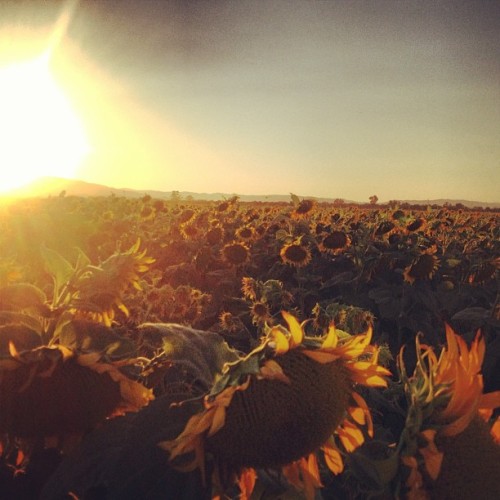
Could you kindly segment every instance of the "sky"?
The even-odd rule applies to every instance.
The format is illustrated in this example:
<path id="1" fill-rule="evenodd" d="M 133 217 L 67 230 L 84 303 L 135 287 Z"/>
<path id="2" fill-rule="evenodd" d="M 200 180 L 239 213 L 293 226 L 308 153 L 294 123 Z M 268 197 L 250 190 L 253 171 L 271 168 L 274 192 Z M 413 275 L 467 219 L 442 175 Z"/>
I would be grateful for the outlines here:
<path id="1" fill-rule="evenodd" d="M 367 201 L 374 194 L 382 201 L 397 199 L 424 200 L 442 198 L 500 202 L 500 1 L 381 0 L 363 1 L 252 0 L 208 1 L 93 0 L 41 2 L 0 2 L 0 55 L 15 46 L 16 58 L 31 57 L 50 40 L 62 11 L 69 11 L 67 24 L 53 45 L 52 70 L 82 123 L 91 148 L 72 175 L 80 179 L 116 187 L 236 194 L 289 194 Z"/>

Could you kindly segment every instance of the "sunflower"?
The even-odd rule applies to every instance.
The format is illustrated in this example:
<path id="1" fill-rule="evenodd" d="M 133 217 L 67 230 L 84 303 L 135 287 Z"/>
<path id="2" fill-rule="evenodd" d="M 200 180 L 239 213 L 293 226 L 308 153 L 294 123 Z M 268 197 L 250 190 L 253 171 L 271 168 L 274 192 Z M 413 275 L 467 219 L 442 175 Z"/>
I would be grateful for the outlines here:
<path id="1" fill-rule="evenodd" d="M 280 251 L 280 255 L 283 261 L 284 262 L 291 265 L 295 267 L 302 267 L 306 265 L 310 262 L 312 258 L 310 250 L 306 246 L 302 245 L 300 241 L 296 240 L 294 243 L 287 244 L 282 247 Z"/>
<path id="2" fill-rule="evenodd" d="M 332 231 L 332 232 L 323 237 L 319 247 L 321 251 L 326 252 L 333 254 L 337 254 L 343 251 L 350 245 L 351 241 L 348 235 L 341 231 Z"/>
<path id="3" fill-rule="evenodd" d="M 426 221 L 422 218 L 416 218 L 415 220 L 408 224 L 407 223 L 406 230 L 409 232 L 413 232 L 424 229 L 426 225 Z"/>
<path id="4" fill-rule="evenodd" d="M 216 205 L 216 210 L 220 212 L 223 212 L 229 209 L 230 205 L 231 204 L 227 201 L 224 201 Z"/>
<path id="5" fill-rule="evenodd" d="M 375 235 L 378 236 L 383 236 L 392 234 L 392 233 L 396 226 L 393 221 L 382 221 L 377 227 L 375 231 Z"/>
<path id="6" fill-rule="evenodd" d="M 242 280 L 242 292 L 245 298 L 249 299 L 250 300 L 256 300 L 257 298 L 257 286 L 258 282 L 253 278 L 249 277 L 243 277 Z"/>
<path id="7" fill-rule="evenodd" d="M 262 301 L 255 301 L 251 306 L 250 311 L 252 318 L 252 322 L 255 324 L 262 324 L 269 321 L 271 319 L 271 315 L 268 304 Z"/>
<path id="8" fill-rule="evenodd" d="M 158 444 L 170 453 L 170 460 L 193 451 L 195 456 L 186 468 L 199 467 L 204 475 L 205 449 L 214 455 L 218 476 L 224 478 L 239 477 L 240 489 L 247 494 L 255 482 L 255 468 L 280 468 L 292 484 L 302 489 L 308 498 L 312 498 L 315 488 L 321 486 L 315 452 L 323 450 L 325 462 L 333 473 L 337 474 L 343 471 L 343 454 L 351 452 L 364 442 L 364 434 L 359 425 L 366 426 L 366 434 L 373 436 L 373 427 L 370 412 L 365 401 L 356 390 L 356 384 L 384 388 L 389 371 L 378 365 L 378 349 L 370 344 L 372 333 L 371 327 L 365 333 L 340 340 L 333 323 L 323 337 L 307 337 L 304 328 L 292 314 L 282 312 L 287 328 L 281 325 L 270 327 L 260 344 L 252 352 L 232 363 L 227 363 L 204 399 L 199 413 L 191 417 L 184 430 L 176 439 Z"/>
<path id="9" fill-rule="evenodd" d="M 313 209 L 315 206 L 315 201 L 310 199 L 302 199 L 298 204 L 291 214 L 293 218 L 300 218 L 304 217 L 309 214 Z"/>
<path id="10" fill-rule="evenodd" d="M 200 232 L 196 224 L 194 223 L 186 223 L 180 225 L 180 232 L 183 238 L 187 240 L 195 240 L 199 238 Z"/>
<path id="11" fill-rule="evenodd" d="M 255 234 L 255 229 L 251 226 L 246 225 L 239 228 L 236 232 L 236 237 L 244 241 L 251 241 L 253 238 Z"/>
<path id="12" fill-rule="evenodd" d="M 224 231 L 222 227 L 217 225 L 209 229 L 206 234 L 205 237 L 207 241 L 210 245 L 216 245 L 222 242 L 224 235 Z"/>
<path id="13" fill-rule="evenodd" d="M 405 218 L 405 214 L 403 210 L 399 209 L 398 209 L 394 211 L 391 216 L 393 220 L 398 221 L 400 221 L 404 219 Z"/>
<path id="14" fill-rule="evenodd" d="M 184 209 L 180 214 L 178 220 L 179 224 L 185 224 L 191 221 L 192 221 L 195 216 L 196 212 L 192 209 Z"/>
<path id="15" fill-rule="evenodd" d="M 483 395 L 483 380 L 480 371 L 485 352 L 485 341 L 478 333 L 469 348 L 462 338 L 446 325 L 447 348 L 443 348 L 438 358 L 432 348 L 421 344 L 418 336 L 416 340 L 417 362 L 413 374 L 408 377 L 403 360 L 403 349 L 397 362 L 409 407 L 404 431 L 398 445 L 402 462 L 410 471 L 406 483 L 409 499 L 428 498 L 451 498 L 471 499 L 476 498 L 479 490 L 483 498 L 496 498 L 500 489 L 500 448 L 488 431 L 488 425 L 478 417 L 491 418 L 493 408 L 500 406 L 500 391 Z"/>
<path id="16" fill-rule="evenodd" d="M 225 332 L 234 333 L 244 330 L 244 326 L 240 318 L 232 313 L 227 311 L 223 311 L 219 316 L 219 323 L 221 327 Z"/>
<path id="17" fill-rule="evenodd" d="M 61 345 L 48 347 L 42 346 L 18 352 L 13 341 L 10 341 L 7 353 L 3 348 L 0 355 L 0 434 L 33 442 L 52 439 L 57 436 L 63 439 L 71 435 L 82 435 L 109 417 L 129 411 L 136 411 L 147 404 L 153 399 L 152 392 L 141 384 L 130 379 L 119 369 L 123 362 L 110 362 L 103 359 L 103 354 L 98 352 L 81 353 Z"/>
<path id="18" fill-rule="evenodd" d="M 121 310 L 126 316 L 129 312 L 121 299 L 127 288 L 131 285 L 138 290 L 141 290 L 139 273 L 147 271 L 155 259 L 146 255 L 146 250 L 139 251 L 140 239 L 128 250 L 124 252 L 117 252 L 104 261 L 99 267 L 90 266 L 79 276 L 74 284 L 76 290 L 74 294 L 69 300 L 69 309 L 77 316 L 87 317 L 96 321 L 103 322 L 106 326 L 110 326 L 115 316 L 115 309 Z"/>
<path id="19" fill-rule="evenodd" d="M 439 259 L 435 255 L 428 253 L 423 253 L 416 258 L 410 265 L 405 268 L 403 275 L 405 280 L 411 284 L 418 279 L 422 280 L 427 279 L 431 279 L 439 266 Z"/>
<path id="20" fill-rule="evenodd" d="M 474 266 L 472 271 L 468 277 L 468 282 L 471 284 L 482 284 L 490 280 L 495 278 L 496 273 L 500 268 L 500 256 L 488 262 L 484 262 L 478 265 Z"/>
<path id="21" fill-rule="evenodd" d="M 249 248 L 244 243 L 238 242 L 233 242 L 227 244 L 223 247 L 222 252 L 224 259 L 230 264 L 236 266 L 243 264 L 249 259 Z"/>

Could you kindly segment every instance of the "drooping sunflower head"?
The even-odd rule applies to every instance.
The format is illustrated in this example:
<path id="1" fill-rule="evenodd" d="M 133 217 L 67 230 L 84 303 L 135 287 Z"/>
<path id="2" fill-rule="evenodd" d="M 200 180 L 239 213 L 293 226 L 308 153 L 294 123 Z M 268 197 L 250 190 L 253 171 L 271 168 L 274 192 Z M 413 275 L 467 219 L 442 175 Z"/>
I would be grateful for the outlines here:
<path id="1" fill-rule="evenodd" d="M 298 204 L 292 213 L 292 217 L 297 218 L 301 218 L 311 213 L 315 206 L 315 201 L 310 199 L 302 199 Z"/>
<path id="2" fill-rule="evenodd" d="M 180 232 L 183 238 L 187 240 L 197 240 L 200 234 L 200 231 L 198 227 L 195 223 L 185 223 L 180 226 Z"/>
<path id="3" fill-rule="evenodd" d="M 375 234 L 377 236 L 384 236 L 392 233 L 396 226 L 394 222 L 387 220 L 382 222 L 376 227 Z"/>
<path id="4" fill-rule="evenodd" d="M 249 258 L 249 249 L 247 245 L 243 243 L 239 242 L 227 243 L 223 248 L 222 252 L 224 259 L 230 264 L 236 266 L 244 264 Z"/>
<path id="5" fill-rule="evenodd" d="M 341 341 L 333 324 L 323 337 L 307 337 L 303 327 L 292 314 L 282 313 L 287 326 L 279 325 L 270 328 L 258 347 L 237 361 L 226 364 L 220 376 L 204 399 L 204 410 L 191 418 L 184 431 L 175 440 L 161 443 L 162 447 L 169 451 L 171 460 L 185 453 L 198 450 L 192 465 L 203 467 L 202 447 L 210 451 L 219 467 L 225 471 L 238 474 L 247 468 L 286 468 L 295 461 L 304 459 L 322 447 L 326 462 L 335 474 L 342 470 L 342 459 L 338 446 L 346 452 L 352 451 L 363 442 L 365 436 L 357 424 L 367 425 L 369 436 L 373 432 L 370 414 L 365 401 L 355 390 L 356 384 L 386 386 L 384 377 L 390 373 L 377 363 L 378 350 L 370 345 L 371 330 Z"/>
<path id="6" fill-rule="evenodd" d="M 75 286 L 77 292 L 70 298 L 69 309 L 77 315 L 87 317 L 96 321 L 100 321 L 110 326 L 117 309 L 128 315 L 128 311 L 122 300 L 123 294 L 130 285 L 141 291 L 140 274 L 148 270 L 154 259 L 146 255 L 146 250 L 139 251 L 140 239 L 135 244 L 128 250 L 124 252 L 116 252 L 103 262 L 99 268 L 93 267 L 78 277 Z"/>
<path id="7" fill-rule="evenodd" d="M 439 266 L 439 259 L 435 255 L 427 253 L 423 253 L 416 258 L 410 265 L 405 268 L 403 275 L 405 280 L 411 284 L 412 284 L 417 280 L 431 279 Z"/>
<path id="8" fill-rule="evenodd" d="M 421 230 L 425 228 L 426 224 L 426 223 L 425 219 L 421 218 L 416 218 L 416 219 L 408 224 L 407 223 L 406 230 L 409 232 L 413 232 Z"/>
<path id="9" fill-rule="evenodd" d="M 206 234 L 205 237 L 207 241 L 210 245 L 216 245 L 222 242 L 224 235 L 224 231 L 220 224 L 209 229 Z"/>
<path id="10" fill-rule="evenodd" d="M 349 237 L 345 232 L 341 231 L 333 231 L 322 238 L 320 245 L 320 250 L 326 252 L 333 254 L 336 254 L 340 252 L 349 247 L 351 241 Z"/>
<path id="11" fill-rule="evenodd" d="M 398 361 L 398 367 L 409 407 L 405 427 L 398 445 L 402 462 L 410 471 L 407 484 L 409 498 L 474 498 L 467 491 L 481 491 L 488 498 L 496 496 L 500 490 L 500 448 L 489 434 L 487 425 L 479 419 L 480 415 L 489 419 L 494 408 L 500 406 L 500 391 L 484 395 L 481 367 L 485 351 L 485 343 L 478 333 L 469 348 L 464 340 L 446 324 L 447 345 L 437 357 L 432 347 L 421 344 L 418 336 L 416 340 L 417 363 L 413 374 L 408 377 L 401 352 Z M 475 447 L 479 452 L 473 453 Z"/>
<path id="12" fill-rule="evenodd" d="M 398 221 L 400 221 L 404 219 L 405 215 L 404 211 L 400 209 L 396 209 L 392 214 L 391 216 L 393 220 Z"/>
<path id="13" fill-rule="evenodd" d="M 187 208 L 189 209 L 184 209 L 180 214 L 178 218 L 179 225 L 180 224 L 185 224 L 189 222 L 194 218 L 196 214 L 195 210 L 191 209 Z"/>
<path id="14" fill-rule="evenodd" d="M 11 437 L 36 440 L 73 434 L 82 435 L 109 417 L 127 411 L 136 411 L 149 402 L 152 398 L 152 392 L 123 374 L 115 363 L 101 359 L 104 354 L 97 352 L 84 354 L 60 345 L 51 347 L 43 346 L 18 352 L 14 343 L 10 342 L 8 355 L 3 351 L 0 360 L 0 433 Z"/>
<path id="15" fill-rule="evenodd" d="M 306 265 L 310 262 L 312 258 L 311 253 L 308 247 L 303 245 L 300 241 L 296 241 L 292 243 L 287 244 L 282 247 L 280 251 L 280 255 L 282 259 L 285 263 L 295 267 L 302 267 Z"/>
<path id="16" fill-rule="evenodd" d="M 250 300 L 256 300 L 257 298 L 258 282 L 254 278 L 248 277 L 242 277 L 242 292 L 244 297 Z"/>
<path id="17" fill-rule="evenodd" d="M 488 262 L 484 262 L 473 267 L 468 277 L 468 282 L 471 284 L 477 284 L 481 285 L 490 280 L 495 279 L 496 274 L 500 268 L 500 256 Z"/>

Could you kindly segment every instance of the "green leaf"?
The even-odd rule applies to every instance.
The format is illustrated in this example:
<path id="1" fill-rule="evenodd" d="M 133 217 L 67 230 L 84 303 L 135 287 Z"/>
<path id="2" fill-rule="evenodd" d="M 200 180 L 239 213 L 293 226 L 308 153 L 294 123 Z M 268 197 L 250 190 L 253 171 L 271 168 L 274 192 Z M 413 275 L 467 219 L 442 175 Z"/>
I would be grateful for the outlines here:
<path id="1" fill-rule="evenodd" d="M 292 193 L 290 193 L 291 198 L 292 202 L 296 208 L 300 203 L 300 200 L 298 196 Z"/>
<path id="2" fill-rule="evenodd" d="M 60 343 L 69 348 L 82 351 L 100 352 L 112 359 L 125 359 L 130 358 L 136 355 L 136 348 L 134 343 L 129 339 L 122 336 L 111 328 L 101 324 L 84 320 L 76 320 L 68 316 L 60 328 Z"/>
<path id="3" fill-rule="evenodd" d="M 390 457 L 383 459 L 377 459 L 371 458 L 359 451 L 349 455 L 349 468 L 358 479 L 372 490 L 382 492 L 390 483 L 394 478 L 398 472 L 400 458 L 398 453 L 393 453 Z"/>
<path id="4" fill-rule="evenodd" d="M 41 246 L 41 252 L 45 268 L 48 273 L 51 274 L 54 280 L 54 299 L 58 298 L 62 289 L 74 274 L 75 270 L 69 262 L 57 252 L 44 246 Z"/>
<path id="5" fill-rule="evenodd" d="M 286 241 L 290 236 L 288 232 L 284 229 L 278 229 L 275 234 L 275 238 L 280 241 Z"/>
<path id="6" fill-rule="evenodd" d="M 229 362 L 225 364 L 222 375 L 218 376 L 208 396 L 213 396 L 214 397 L 228 387 L 235 386 L 242 384 L 245 382 L 248 375 L 254 375 L 260 372 L 260 363 L 264 356 L 263 351 L 263 346 L 261 345 L 245 357 L 237 360 L 233 362 Z"/>
<path id="7" fill-rule="evenodd" d="M 55 326 L 54 331 L 52 337 L 54 340 L 59 339 L 59 342 L 67 347 L 72 347 L 72 340 L 67 337 L 65 339 L 65 335 L 72 335 L 68 332 L 67 328 L 73 319 L 73 314 L 68 311 L 64 311 L 59 317 Z"/>
<path id="8" fill-rule="evenodd" d="M 77 272 L 80 272 L 84 270 L 89 266 L 91 265 L 91 261 L 89 257 L 79 248 L 78 247 L 76 248 L 77 252 L 77 258 L 76 265 L 75 267 Z"/>
<path id="9" fill-rule="evenodd" d="M 15 311 L 0 311 L 0 324 L 3 325 L 12 324 L 23 325 L 40 334 L 43 332 L 43 327 L 41 321 L 37 318 L 31 315 Z"/>

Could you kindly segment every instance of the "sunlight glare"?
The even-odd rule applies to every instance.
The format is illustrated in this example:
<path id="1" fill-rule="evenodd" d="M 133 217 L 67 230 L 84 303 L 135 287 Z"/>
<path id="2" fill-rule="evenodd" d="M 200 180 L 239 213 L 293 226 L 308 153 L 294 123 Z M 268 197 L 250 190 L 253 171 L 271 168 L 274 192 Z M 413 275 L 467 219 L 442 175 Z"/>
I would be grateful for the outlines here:
<path id="1" fill-rule="evenodd" d="M 0 191 L 5 192 L 21 186 L 43 176 L 51 176 L 71 178 L 90 149 L 83 126 L 74 112 L 70 103 L 50 72 L 50 53 L 47 51 L 35 60 L 19 62 L 0 68 Z"/>

